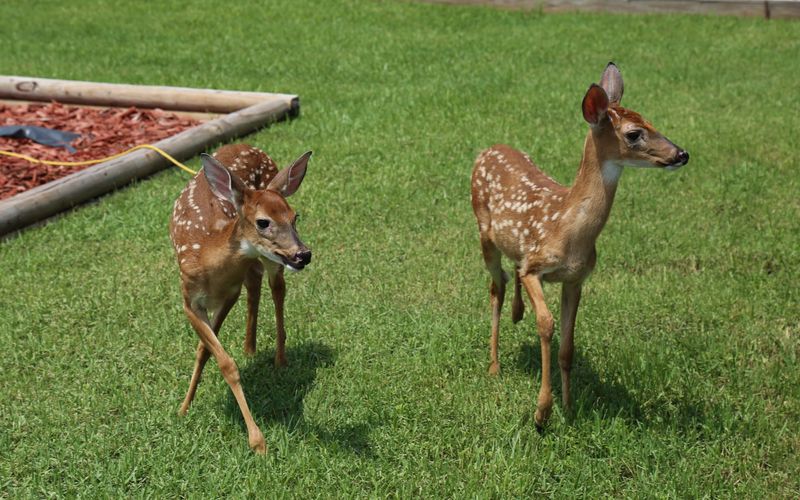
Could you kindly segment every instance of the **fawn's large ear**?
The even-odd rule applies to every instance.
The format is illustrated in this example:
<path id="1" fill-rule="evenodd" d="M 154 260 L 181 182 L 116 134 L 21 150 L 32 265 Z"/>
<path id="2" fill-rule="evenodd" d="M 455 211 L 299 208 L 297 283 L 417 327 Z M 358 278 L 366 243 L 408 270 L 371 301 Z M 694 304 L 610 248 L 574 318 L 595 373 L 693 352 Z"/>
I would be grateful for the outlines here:
<path id="1" fill-rule="evenodd" d="M 241 208 L 246 187 L 242 181 L 234 175 L 216 159 L 202 152 L 201 157 L 203 165 L 203 172 L 213 193 L 221 199 L 229 202 L 235 207 L 237 211 Z"/>
<path id="2" fill-rule="evenodd" d="M 280 171 L 270 183 L 267 189 L 271 189 L 277 191 L 285 197 L 289 197 L 296 192 L 303 180 L 306 172 L 308 162 L 312 154 L 312 151 L 308 151 L 301 156 L 290 166 Z"/>
<path id="3" fill-rule="evenodd" d="M 590 125 L 595 126 L 607 117 L 607 112 L 609 104 L 609 99 L 604 89 L 596 84 L 592 84 L 583 99 L 582 106 L 583 115 L 585 119 Z"/>
<path id="4" fill-rule="evenodd" d="M 618 68 L 613 62 L 609 62 L 601 77 L 600 85 L 605 91 L 608 97 L 610 103 L 619 103 L 623 94 L 624 88 L 622 76 Z"/>

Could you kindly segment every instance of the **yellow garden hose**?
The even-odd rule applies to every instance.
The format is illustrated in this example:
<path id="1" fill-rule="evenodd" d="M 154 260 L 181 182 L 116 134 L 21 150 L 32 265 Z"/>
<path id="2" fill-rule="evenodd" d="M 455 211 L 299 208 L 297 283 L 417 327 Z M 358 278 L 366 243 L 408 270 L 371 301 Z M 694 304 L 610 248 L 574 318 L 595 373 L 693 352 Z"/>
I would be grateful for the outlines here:
<path id="1" fill-rule="evenodd" d="M 22 159 L 34 163 L 38 163 L 55 166 L 79 166 L 96 164 L 115 159 L 125 155 L 136 150 L 143 149 L 149 149 L 157 152 L 176 166 L 189 173 L 195 175 L 195 171 L 187 167 L 175 159 L 170 155 L 158 147 L 148 144 L 136 146 L 125 151 L 105 158 L 93 160 L 74 162 L 64 162 L 40 160 L 23 154 L 0 150 L 0 155 L 3 155 Z"/>

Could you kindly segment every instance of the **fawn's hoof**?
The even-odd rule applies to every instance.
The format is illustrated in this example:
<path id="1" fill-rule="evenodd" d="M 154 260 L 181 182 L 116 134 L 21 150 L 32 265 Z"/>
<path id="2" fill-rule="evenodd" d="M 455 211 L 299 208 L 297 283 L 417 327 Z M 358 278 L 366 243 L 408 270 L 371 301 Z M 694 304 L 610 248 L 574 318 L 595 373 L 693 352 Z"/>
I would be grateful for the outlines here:
<path id="1" fill-rule="evenodd" d="M 256 454 L 261 455 L 265 455 L 267 451 L 266 443 L 262 434 L 257 438 L 253 438 L 249 440 L 250 447 Z"/>
<path id="2" fill-rule="evenodd" d="M 492 376 L 494 376 L 498 375 L 500 371 L 500 367 L 499 363 L 491 363 L 488 370 L 488 374 Z"/>
<path id="3" fill-rule="evenodd" d="M 541 435 L 544 431 L 544 428 L 550 416 L 551 408 L 541 408 L 541 407 L 536 410 L 534 417 L 534 420 L 537 432 Z"/>
<path id="4" fill-rule="evenodd" d="M 274 366 L 277 368 L 284 368 L 288 366 L 288 362 L 286 358 L 282 357 L 276 356 L 274 362 Z"/>
<path id="5" fill-rule="evenodd" d="M 184 400 L 181 405 L 177 413 L 179 417 L 183 417 L 187 415 L 189 407 L 190 407 L 191 401 L 188 401 Z"/>

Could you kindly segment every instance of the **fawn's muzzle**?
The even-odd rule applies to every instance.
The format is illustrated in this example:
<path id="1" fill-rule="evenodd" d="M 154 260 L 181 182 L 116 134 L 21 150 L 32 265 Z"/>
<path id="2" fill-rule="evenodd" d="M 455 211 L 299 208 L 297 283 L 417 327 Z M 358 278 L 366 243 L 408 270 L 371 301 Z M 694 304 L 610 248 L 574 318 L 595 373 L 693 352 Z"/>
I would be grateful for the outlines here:
<path id="1" fill-rule="evenodd" d="M 665 169 L 672 171 L 677 169 L 687 164 L 689 160 L 689 153 L 685 150 L 678 148 L 676 153 L 669 164 L 665 166 Z"/>
<path id="2" fill-rule="evenodd" d="M 311 262 L 312 253 L 310 249 L 306 249 L 298 252 L 294 255 L 293 260 L 292 266 L 298 269 L 302 269 Z"/>

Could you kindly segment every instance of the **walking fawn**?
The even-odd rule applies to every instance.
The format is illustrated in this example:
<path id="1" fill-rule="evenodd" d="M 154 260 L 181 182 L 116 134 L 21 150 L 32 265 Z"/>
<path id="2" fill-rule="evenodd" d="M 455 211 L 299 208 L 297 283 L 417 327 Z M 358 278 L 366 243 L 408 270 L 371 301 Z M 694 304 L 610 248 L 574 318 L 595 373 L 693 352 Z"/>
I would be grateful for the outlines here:
<path id="1" fill-rule="evenodd" d="M 582 102 L 583 116 L 590 126 L 585 142 L 583 156 L 574 185 L 570 188 L 561 186 L 541 171 L 526 154 L 505 145 L 497 145 L 479 154 L 473 172 L 471 186 L 472 203 L 479 227 L 481 247 L 485 264 L 491 276 L 490 299 L 492 310 L 489 372 L 494 375 L 499 371 L 498 354 L 499 321 L 508 277 L 501 267 L 501 253 L 515 263 L 514 296 L 512 306 L 512 321 L 522 320 L 524 310 L 520 283 L 525 289 L 536 313 L 538 332 L 541 340 L 542 380 L 535 417 L 536 428 L 541 431 L 551 412 L 550 345 L 555 323 L 543 296 L 542 281 L 562 282 L 561 313 L 561 342 L 559 356 L 562 380 L 562 400 L 565 407 L 569 406 L 569 378 L 573 354 L 573 334 L 582 283 L 593 270 L 596 259 L 595 242 L 608 217 L 623 166 L 650 167 L 674 170 L 688 163 L 689 154 L 668 140 L 637 113 L 620 106 L 623 89 L 622 75 L 613 63 L 608 63 L 599 85 L 591 84 Z"/>
<path id="2" fill-rule="evenodd" d="M 202 154 L 203 171 L 192 179 L 176 201 L 170 226 L 170 236 L 178 258 L 181 275 L 184 312 L 200 338 L 196 353 L 196 360 L 188 391 L 180 409 L 180 414 L 186 413 L 193 399 L 206 361 L 213 355 L 240 408 L 247 427 L 250 448 L 261 454 L 266 452 L 265 441 L 248 408 L 235 362 L 225 351 L 216 336 L 229 311 L 238 299 L 243 283 L 248 294 L 245 352 L 253 355 L 256 350 L 256 326 L 263 274 L 266 270 L 275 308 L 277 336 L 275 366 L 286 366 L 283 308 L 285 293 L 283 269 L 300 270 L 311 261 L 311 252 L 300 240 L 295 228 L 296 215 L 285 199 L 298 189 L 304 177 L 311 152 L 305 153 L 289 167 L 279 172 L 275 163 L 264 152 L 244 144 L 220 147 L 214 158 Z"/>

